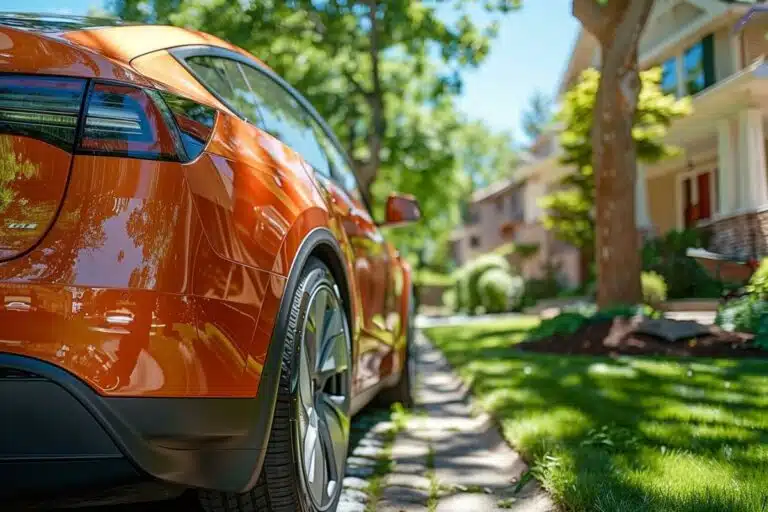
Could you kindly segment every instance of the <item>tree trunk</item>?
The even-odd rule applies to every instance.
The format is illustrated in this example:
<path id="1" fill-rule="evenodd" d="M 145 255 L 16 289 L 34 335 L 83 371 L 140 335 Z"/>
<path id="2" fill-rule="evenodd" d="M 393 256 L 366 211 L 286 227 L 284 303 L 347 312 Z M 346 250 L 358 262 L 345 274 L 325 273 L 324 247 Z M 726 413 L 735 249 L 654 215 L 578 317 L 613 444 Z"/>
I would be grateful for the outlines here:
<path id="1" fill-rule="evenodd" d="M 601 46 L 602 63 L 601 74 L 595 105 L 592 136 L 593 148 L 593 165 L 596 182 L 596 259 L 598 270 L 598 283 L 597 303 L 601 307 L 619 304 L 635 304 L 641 302 L 642 294 L 640 281 L 641 259 L 635 215 L 636 151 L 632 130 L 641 85 L 638 66 L 638 42 L 653 5 L 653 0 L 611 0 L 602 7 L 594 0 L 574 0 L 573 10 L 586 29 L 596 36 Z"/>
<path id="2" fill-rule="evenodd" d="M 370 43 L 369 50 L 371 61 L 371 73 L 372 91 L 367 96 L 367 101 L 371 111 L 371 120 L 372 124 L 367 142 L 369 153 L 368 160 L 358 168 L 358 178 L 363 194 L 370 203 L 371 197 L 371 188 L 378 172 L 381 162 L 381 154 L 386 127 L 384 112 L 384 100 L 381 80 L 380 61 L 378 10 L 378 0 L 367 0 L 369 11 L 370 33 Z"/>

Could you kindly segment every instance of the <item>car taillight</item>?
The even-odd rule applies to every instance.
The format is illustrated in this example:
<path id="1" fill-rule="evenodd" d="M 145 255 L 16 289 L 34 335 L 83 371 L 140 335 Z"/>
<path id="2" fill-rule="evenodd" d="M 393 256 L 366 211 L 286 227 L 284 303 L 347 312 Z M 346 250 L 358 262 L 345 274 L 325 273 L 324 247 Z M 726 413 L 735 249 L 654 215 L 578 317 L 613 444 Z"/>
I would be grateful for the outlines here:
<path id="1" fill-rule="evenodd" d="M 188 161 L 198 157 L 210 137 L 216 118 L 216 110 L 170 93 L 139 88 L 131 85 L 94 81 L 86 94 L 87 81 L 78 79 L 13 75 L 0 75 L 0 132 L 40 139 L 76 154 L 119 156 L 153 160 Z M 85 103 L 85 113 L 81 114 Z"/>
<path id="2" fill-rule="evenodd" d="M 87 84 L 86 80 L 14 75 L 0 75 L 0 133 L 25 136 L 42 140 L 72 153 L 75 143 L 78 120 Z"/>

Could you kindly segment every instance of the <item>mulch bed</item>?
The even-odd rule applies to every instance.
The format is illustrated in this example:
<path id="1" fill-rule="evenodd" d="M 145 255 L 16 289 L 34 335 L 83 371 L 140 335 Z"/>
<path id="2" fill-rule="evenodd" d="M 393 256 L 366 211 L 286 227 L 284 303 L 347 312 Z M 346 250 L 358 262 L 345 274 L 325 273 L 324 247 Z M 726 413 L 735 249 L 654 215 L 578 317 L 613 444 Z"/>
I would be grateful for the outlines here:
<path id="1" fill-rule="evenodd" d="M 585 325 L 572 335 L 557 335 L 533 341 L 525 342 L 518 345 L 519 349 L 528 352 L 614 356 L 623 355 L 674 356 L 705 357 L 725 357 L 732 358 L 751 357 L 768 357 L 768 353 L 751 345 L 752 335 L 724 331 L 715 326 L 709 327 L 709 333 L 696 337 L 672 342 L 651 335 L 634 332 L 636 320 L 624 318 L 617 318 L 610 321 L 596 322 Z"/>

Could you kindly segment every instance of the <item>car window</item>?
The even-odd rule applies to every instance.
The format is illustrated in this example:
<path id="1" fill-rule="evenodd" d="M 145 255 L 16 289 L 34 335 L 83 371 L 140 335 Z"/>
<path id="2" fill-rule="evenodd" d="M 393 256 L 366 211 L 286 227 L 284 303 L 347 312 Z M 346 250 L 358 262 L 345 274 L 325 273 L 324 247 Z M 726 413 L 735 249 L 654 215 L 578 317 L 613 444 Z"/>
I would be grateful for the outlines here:
<path id="1" fill-rule="evenodd" d="M 317 134 L 317 137 L 330 162 L 332 176 L 334 180 L 338 182 L 349 195 L 359 202 L 363 204 L 363 199 L 354 173 L 347 160 L 331 139 L 319 125 L 313 121 L 313 125 Z"/>
<path id="2" fill-rule="evenodd" d="M 187 63 L 198 76 L 201 81 L 219 95 L 236 111 L 252 123 L 256 123 L 261 116 L 258 110 L 258 102 L 245 79 L 241 67 L 236 61 L 219 57 L 203 56 L 195 56 L 187 59 Z"/>
<path id="3" fill-rule="evenodd" d="M 328 160 L 319 143 L 312 128 L 312 122 L 310 116 L 294 97 L 284 88 L 264 73 L 247 65 L 243 65 L 242 69 L 253 93 L 253 98 L 261 115 L 261 127 L 297 152 L 318 172 L 330 177 L 330 169 Z"/>

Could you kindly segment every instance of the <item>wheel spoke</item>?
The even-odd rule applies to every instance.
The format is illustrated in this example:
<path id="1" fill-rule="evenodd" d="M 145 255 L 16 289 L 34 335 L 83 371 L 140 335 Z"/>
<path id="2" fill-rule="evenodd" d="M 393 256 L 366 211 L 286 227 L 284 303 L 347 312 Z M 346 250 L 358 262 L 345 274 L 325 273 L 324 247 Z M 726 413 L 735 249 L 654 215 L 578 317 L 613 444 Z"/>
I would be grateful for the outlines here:
<path id="1" fill-rule="evenodd" d="M 328 320 L 326 332 L 322 339 L 318 368 L 319 366 L 318 379 L 321 389 L 323 388 L 327 379 L 333 375 L 347 371 L 349 367 L 347 340 L 343 326 L 341 313 L 335 310 Z"/>
<path id="2" fill-rule="evenodd" d="M 320 437 L 323 442 L 330 474 L 329 479 L 338 483 L 342 469 L 342 465 L 345 458 L 347 445 L 346 440 L 349 427 L 349 418 L 341 409 L 345 401 L 344 397 L 329 395 L 324 393 L 322 402 L 318 404 L 318 413 Z"/>
<path id="3" fill-rule="evenodd" d="M 317 350 L 323 339 L 323 334 L 326 328 L 326 317 L 328 306 L 328 293 L 325 289 L 321 289 L 316 295 L 313 311 L 311 313 L 313 320 L 315 339 L 315 350 Z M 316 366 L 313 370 L 316 370 Z"/>
<path id="4" fill-rule="evenodd" d="M 308 410 L 312 407 L 313 401 L 312 378 L 312 373 L 311 369 L 314 365 L 312 359 L 311 350 L 307 347 L 311 344 L 307 341 L 302 348 L 299 363 L 300 365 L 298 377 L 299 399 L 301 403 L 303 414 L 308 415 Z M 309 421 L 308 417 L 304 421 Z"/>

